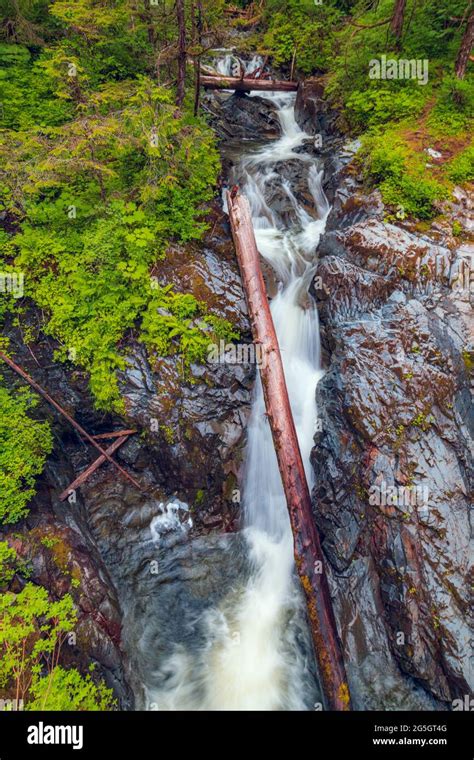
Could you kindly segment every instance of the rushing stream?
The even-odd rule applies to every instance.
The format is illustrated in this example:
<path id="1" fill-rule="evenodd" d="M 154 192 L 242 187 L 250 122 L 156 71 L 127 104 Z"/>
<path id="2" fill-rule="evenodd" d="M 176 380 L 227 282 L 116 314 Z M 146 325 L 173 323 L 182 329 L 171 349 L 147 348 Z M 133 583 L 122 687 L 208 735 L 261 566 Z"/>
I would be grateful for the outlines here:
<path id="1" fill-rule="evenodd" d="M 250 420 L 242 492 L 245 520 L 244 528 L 251 568 L 244 587 L 231 590 L 222 603 L 205 614 L 206 646 L 196 662 L 196 655 L 177 653 L 170 664 L 175 675 L 164 689 L 148 691 L 148 698 L 159 709 L 209 709 L 290 710 L 307 709 L 314 694 L 314 674 L 311 678 L 308 649 L 300 644 L 306 635 L 303 604 L 294 571 L 291 530 L 270 430 L 265 414 L 262 386 L 257 377 Z M 321 184 L 322 175 L 313 156 L 297 150 L 311 137 L 298 128 L 294 114 L 294 94 L 269 93 L 264 96 L 272 102 L 281 126 L 281 138 L 242 153 L 229 182 L 238 184 L 250 203 L 259 252 L 277 274 L 278 290 L 271 302 L 271 309 L 280 344 L 291 405 L 310 488 L 313 478 L 309 459 L 316 423 L 315 390 L 321 374 L 318 316 L 307 291 L 315 268 L 314 255 L 329 209 Z M 278 174 L 278 163 L 292 160 L 304 162 L 309 193 L 313 197 L 315 213 L 311 215 L 297 200 L 287 180 Z M 292 209 L 291 220 L 283 219 L 267 203 L 269 183 L 287 195 Z M 229 55 L 219 61 L 218 68 L 221 73 L 231 74 L 236 61 Z M 259 61 L 255 58 L 247 67 L 255 68 Z"/>

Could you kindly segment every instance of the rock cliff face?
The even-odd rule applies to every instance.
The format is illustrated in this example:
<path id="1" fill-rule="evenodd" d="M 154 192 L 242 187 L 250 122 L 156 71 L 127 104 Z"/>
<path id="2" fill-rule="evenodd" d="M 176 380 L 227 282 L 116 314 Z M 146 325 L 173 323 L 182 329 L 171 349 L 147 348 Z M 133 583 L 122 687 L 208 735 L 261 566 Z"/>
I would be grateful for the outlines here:
<path id="1" fill-rule="evenodd" d="M 144 440 L 135 443 L 135 449 L 125 448 L 122 455 L 129 458 L 131 464 L 147 450 L 151 478 L 164 496 L 177 495 L 195 511 L 193 535 L 213 529 L 232 530 L 238 517 L 238 501 L 232 499 L 240 463 L 240 455 L 255 371 L 253 365 L 206 362 L 202 365 L 192 365 L 189 373 L 185 374 L 179 357 L 159 358 L 152 363 L 138 344 L 132 342 L 129 347 L 128 368 L 122 378 L 121 392 L 125 400 L 129 417 L 143 433 Z M 230 321 L 239 332 L 243 341 L 250 339 L 245 302 L 231 243 L 222 210 L 216 205 L 210 220 L 210 231 L 203 244 L 172 251 L 168 265 L 160 266 L 158 279 L 173 284 L 176 292 L 186 292 L 205 302 L 212 312 Z"/>
<path id="2" fill-rule="evenodd" d="M 441 709 L 473 690 L 474 656 L 469 630 L 470 561 L 472 557 L 470 498 L 473 422 L 469 370 L 472 365 L 472 281 L 470 288 L 468 262 L 474 251 L 469 241 L 473 199 L 459 189 L 456 202 L 445 210 L 449 221 L 422 233 L 413 225 L 384 222 L 385 210 L 378 194 L 364 191 L 349 150 L 339 150 L 327 165 L 327 188 L 333 205 L 319 249 L 319 264 L 311 290 L 318 303 L 327 370 L 317 389 L 318 414 L 321 422 L 312 455 L 317 484 L 313 492 L 315 517 L 330 566 L 332 586 L 356 709 Z M 302 121 L 318 108 L 318 92 L 313 89 L 299 103 Z M 463 226 L 463 242 L 454 239 L 450 233 L 453 218 Z"/>

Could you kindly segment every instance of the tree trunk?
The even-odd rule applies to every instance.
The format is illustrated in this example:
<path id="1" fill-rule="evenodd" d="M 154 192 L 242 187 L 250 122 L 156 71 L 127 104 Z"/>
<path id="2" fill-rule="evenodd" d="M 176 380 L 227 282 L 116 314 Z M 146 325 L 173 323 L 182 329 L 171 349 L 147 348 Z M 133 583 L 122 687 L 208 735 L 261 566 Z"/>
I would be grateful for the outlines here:
<path id="1" fill-rule="evenodd" d="M 185 93 L 186 59 L 186 28 L 185 17 L 184 0 L 176 0 L 176 10 L 178 30 L 178 68 L 177 87 L 176 104 L 180 107 L 184 101 Z"/>
<path id="2" fill-rule="evenodd" d="M 201 75 L 201 85 L 207 89 L 229 89 L 242 92 L 259 91 L 284 91 L 289 92 L 298 90 L 299 82 L 272 80 L 233 77 L 219 76 L 205 76 Z"/>
<path id="3" fill-rule="evenodd" d="M 156 34 L 152 12 L 151 11 L 150 0 L 144 0 L 144 5 L 145 11 L 144 16 L 147 29 L 147 34 L 148 40 L 151 46 L 155 49 L 156 45 Z"/>
<path id="4" fill-rule="evenodd" d="M 195 58 L 194 62 L 195 70 L 195 90 L 194 111 L 194 115 L 197 116 L 199 112 L 200 100 L 201 76 L 201 54 L 198 54 Z M 203 17 L 202 10 L 202 0 L 198 0 L 197 5 L 197 16 L 196 23 L 197 43 L 201 49 L 202 46 Z"/>
<path id="5" fill-rule="evenodd" d="M 462 39 L 455 65 L 455 72 L 458 79 L 463 79 L 465 75 L 470 55 L 474 42 L 474 9 L 473 9 L 468 19 L 466 29 Z"/>
<path id="6" fill-rule="evenodd" d="M 313 515 L 310 495 L 290 405 L 279 347 L 266 293 L 247 198 L 233 193 L 227 193 L 227 198 L 231 228 L 250 316 L 254 341 L 262 345 L 262 362 L 260 368 L 266 411 L 271 430 L 290 518 L 294 541 L 294 553 L 296 565 L 305 597 L 324 698 L 328 709 L 343 711 L 350 710 L 350 698 L 342 655 L 319 538 Z"/>
<path id="7" fill-rule="evenodd" d="M 391 23 L 391 29 L 398 42 L 400 41 L 402 35 L 406 5 L 406 0 L 395 0 L 395 5 Z"/>

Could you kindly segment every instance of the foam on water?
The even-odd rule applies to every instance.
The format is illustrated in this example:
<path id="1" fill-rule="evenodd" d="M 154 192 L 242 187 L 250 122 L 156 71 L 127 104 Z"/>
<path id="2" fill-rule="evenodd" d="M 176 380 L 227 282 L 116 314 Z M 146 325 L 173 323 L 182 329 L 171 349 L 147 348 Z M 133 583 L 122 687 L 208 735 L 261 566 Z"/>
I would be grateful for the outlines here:
<path id="1" fill-rule="evenodd" d="M 177 650 L 165 666 L 170 672 L 165 690 L 148 694 L 149 701 L 160 709 L 299 710 L 309 706 L 305 688 L 308 664 L 296 639 L 302 603 L 295 577 L 290 524 L 269 425 L 266 417 L 261 381 L 257 378 L 248 432 L 245 472 L 242 486 L 245 530 L 252 571 L 246 585 L 231 590 L 222 605 L 207 612 L 201 622 L 206 632 L 206 645 L 196 654 Z M 278 293 L 271 302 L 271 310 L 281 349 L 290 400 L 309 485 L 314 484 L 309 459 L 316 424 L 315 389 L 321 373 L 318 315 L 307 294 L 315 266 L 314 255 L 329 209 L 322 187 L 322 175 L 311 155 L 294 152 L 310 137 L 299 128 L 294 115 L 294 94 L 264 93 L 275 109 L 281 125 L 281 138 L 248 155 L 243 155 L 233 177 L 249 200 L 260 253 L 273 267 L 280 282 Z M 307 175 L 308 190 L 312 194 L 318 218 L 310 215 L 298 200 L 287 181 L 278 175 L 278 161 L 301 160 Z M 278 183 L 293 210 L 294 222 L 283 221 L 268 205 L 269 181 Z M 229 54 L 218 62 L 217 69 L 221 74 L 232 74 L 239 62 Z M 262 61 L 256 57 L 246 67 L 253 71 Z"/>

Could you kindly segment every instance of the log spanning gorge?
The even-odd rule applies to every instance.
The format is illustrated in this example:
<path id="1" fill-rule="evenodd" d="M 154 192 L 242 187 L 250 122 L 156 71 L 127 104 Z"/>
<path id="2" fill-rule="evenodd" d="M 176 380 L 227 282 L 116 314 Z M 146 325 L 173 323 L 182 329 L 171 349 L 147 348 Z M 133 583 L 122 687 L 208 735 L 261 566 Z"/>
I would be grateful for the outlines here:
<path id="1" fill-rule="evenodd" d="M 247 438 L 243 479 L 241 486 L 244 511 L 243 546 L 248 558 L 248 569 L 240 586 L 234 585 L 215 608 L 207 609 L 199 624 L 205 628 L 204 643 L 198 651 L 190 652 L 181 647 L 159 666 L 164 677 L 159 688 L 145 684 L 149 708 L 154 709 L 206 709 L 291 710 L 310 709 L 320 697 L 306 619 L 305 605 L 294 567 L 292 531 L 270 428 L 266 415 L 261 381 L 257 375 Z M 322 188 L 322 172 L 315 157 L 299 150 L 310 137 L 297 124 L 294 113 L 295 93 L 263 93 L 271 103 L 280 125 L 280 138 L 246 151 L 245 144 L 228 180 L 230 185 L 236 184 L 249 201 L 258 249 L 277 277 L 276 294 L 271 302 L 271 311 L 281 351 L 291 407 L 309 486 L 314 483 L 309 459 L 317 418 L 315 399 L 316 386 L 322 374 L 317 310 L 308 293 L 315 266 L 315 252 L 330 208 Z M 309 197 L 314 201 L 311 213 L 297 201 L 289 181 L 279 173 L 279 166 L 288 160 L 304 163 Z M 271 184 L 287 196 L 293 210 L 291 219 L 283 218 L 269 206 L 267 189 Z M 230 55 L 219 61 L 218 69 L 223 75 L 231 73 L 232 59 Z"/>

